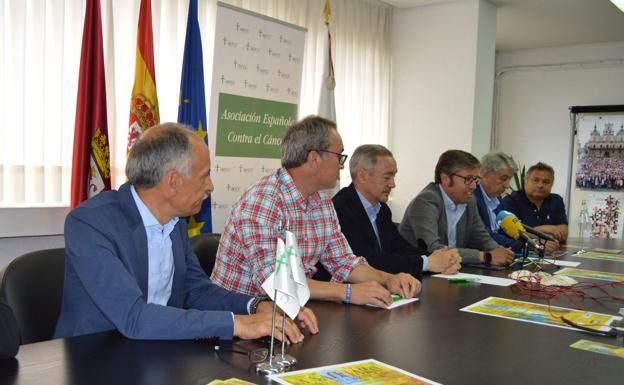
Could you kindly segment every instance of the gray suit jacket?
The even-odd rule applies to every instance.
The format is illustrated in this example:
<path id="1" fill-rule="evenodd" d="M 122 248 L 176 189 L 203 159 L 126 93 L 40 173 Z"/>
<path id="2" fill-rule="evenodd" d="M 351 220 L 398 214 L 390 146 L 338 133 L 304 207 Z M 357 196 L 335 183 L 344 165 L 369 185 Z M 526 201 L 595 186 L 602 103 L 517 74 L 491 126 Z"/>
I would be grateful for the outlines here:
<path id="1" fill-rule="evenodd" d="M 447 220 L 443 198 L 437 183 L 430 183 L 413 199 L 407 208 L 399 228 L 400 234 L 415 246 L 426 247 L 429 253 L 448 245 L 447 226 Z M 474 196 L 470 201 L 464 213 L 457 224 L 456 235 L 456 245 L 462 258 L 463 262 L 474 263 L 479 263 L 479 251 L 488 251 L 499 247 L 486 230 L 480 218 Z"/>

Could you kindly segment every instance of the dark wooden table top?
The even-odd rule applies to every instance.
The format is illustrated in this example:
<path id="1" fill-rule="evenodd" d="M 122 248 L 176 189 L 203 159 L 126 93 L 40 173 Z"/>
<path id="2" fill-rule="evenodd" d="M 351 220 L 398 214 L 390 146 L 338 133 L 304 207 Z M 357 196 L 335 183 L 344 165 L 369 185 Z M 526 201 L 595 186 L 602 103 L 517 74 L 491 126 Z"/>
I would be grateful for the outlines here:
<path id="1" fill-rule="evenodd" d="M 458 309 L 490 296 L 496 296 L 540 303 L 547 301 L 522 295 L 512 287 L 452 284 L 442 279 L 427 277 L 423 279 L 423 291 L 418 302 L 391 310 L 314 301 L 309 304 L 319 319 L 320 333 L 289 349 L 289 353 L 299 360 L 297 369 L 301 369 L 372 358 L 444 384 L 525 384 L 536 383 L 559 384 L 624 384 L 624 359 L 569 348 L 571 344 L 583 338 L 615 345 L 615 339 L 581 332 L 462 312 Z M 72 338 L 49 341 L 22 346 L 17 359 L 0 361 L 0 384 L 205 384 L 216 378 L 224 379 L 235 377 L 261 384 L 270 383 L 264 377 L 256 375 L 246 357 L 223 351 L 217 354 L 210 344 L 192 341 L 130 341 L 114 331 Z M 603 261 L 565 257 L 582 262 L 581 269 L 624 273 L 624 262 Z M 581 300 L 584 309 L 615 315 L 624 302 Z M 464 269 L 469 272 L 502 276 L 508 273 Z M 255 342 L 242 342 L 240 347 L 250 348 L 262 346 Z M 624 298 L 624 287 L 608 289 Z M 600 247 L 615 248 L 618 243 L 600 242 Z M 552 304 L 570 307 L 568 302 L 561 300 Z"/>

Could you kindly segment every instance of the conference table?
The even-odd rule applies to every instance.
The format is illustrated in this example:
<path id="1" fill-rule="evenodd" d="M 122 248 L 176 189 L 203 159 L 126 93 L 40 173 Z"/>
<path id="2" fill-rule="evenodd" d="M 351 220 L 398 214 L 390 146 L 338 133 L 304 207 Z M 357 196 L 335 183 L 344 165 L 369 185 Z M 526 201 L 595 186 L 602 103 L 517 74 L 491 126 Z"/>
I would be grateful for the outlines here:
<path id="1" fill-rule="evenodd" d="M 423 288 L 419 301 L 390 310 L 336 303 L 311 301 L 309 305 L 318 317 L 320 334 L 306 336 L 304 342 L 289 347 L 288 353 L 298 358 L 297 370 L 372 358 L 443 384 L 524 384 L 536 383 L 559 384 L 624 384 L 624 359 L 570 348 L 580 338 L 616 345 L 615 338 L 577 331 L 464 312 L 459 309 L 491 296 L 541 303 L 545 300 L 524 295 L 515 288 L 476 284 L 457 284 L 441 278 L 423 277 Z M 193 341 L 140 341 L 127 339 L 116 332 L 105 332 L 85 336 L 41 342 L 22 346 L 16 360 L 0 360 L 0 384 L 133 384 L 137 385 L 184 384 L 205 384 L 215 379 L 238 378 L 260 384 L 272 383 L 267 378 L 256 374 L 247 357 L 225 351 L 215 352 L 212 343 Z M 583 269 L 624 273 L 624 262 L 581 259 L 568 255 L 563 259 L 580 261 Z M 580 299 L 583 309 L 615 315 L 624 302 Z M 252 349 L 265 346 L 263 341 L 238 341 L 232 345 L 239 349 Z M 462 271 L 487 275 L 505 276 L 508 272 L 463 268 Z M 595 241 L 593 245 L 618 249 L 622 242 L 610 241 Z M 612 294 L 624 297 L 624 286 L 608 288 Z M 554 300 L 553 305 L 572 307 L 566 300 Z M 592 247 L 591 242 L 583 240 L 584 247 Z M 578 240 L 571 240 L 569 244 L 579 244 Z"/>

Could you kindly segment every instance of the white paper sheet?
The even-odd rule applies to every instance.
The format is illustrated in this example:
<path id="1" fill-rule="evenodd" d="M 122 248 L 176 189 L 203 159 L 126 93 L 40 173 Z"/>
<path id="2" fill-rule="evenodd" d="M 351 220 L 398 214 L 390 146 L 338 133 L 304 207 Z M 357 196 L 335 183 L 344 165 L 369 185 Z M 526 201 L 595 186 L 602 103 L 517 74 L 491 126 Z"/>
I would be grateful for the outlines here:
<path id="1" fill-rule="evenodd" d="M 387 309 L 391 309 L 405 305 L 419 300 L 419 298 L 411 298 L 407 299 L 402 299 L 393 301 L 393 303 L 387 307 Z M 371 304 L 367 304 L 367 306 L 375 307 L 379 307 L 377 305 Z"/>
<path id="2" fill-rule="evenodd" d="M 576 267 L 578 266 L 582 263 L 577 261 L 573 261 L 555 260 L 546 258 L 545 257 L 544 262 L 553 264 L 559 266 Z M 530 257 L 529 259 L 533 261 L 538 260 L 540 260 L 538 258 L 534 258 Z"/>

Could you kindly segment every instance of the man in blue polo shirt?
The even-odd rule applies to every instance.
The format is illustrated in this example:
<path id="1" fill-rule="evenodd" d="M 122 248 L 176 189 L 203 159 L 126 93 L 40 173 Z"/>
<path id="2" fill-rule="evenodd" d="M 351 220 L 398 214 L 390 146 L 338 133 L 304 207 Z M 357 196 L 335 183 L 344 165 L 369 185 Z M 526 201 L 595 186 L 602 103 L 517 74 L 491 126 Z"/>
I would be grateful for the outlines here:
<path id="1" fill-rule="evenodd" d="M 552 167 L 540 162 L 529 168 L 525 177 L 524 190 L 516 191 L 503 199 L 501 204 L 503 209 L 514 213 L 522 222 L 554 237 L 555 241 L 546 242 L 546 252 L 550 253 L 560 248 L 560 243 L 567 239 L 568 231 L 568 222 L 562 197 L 556 194 L 551 193 L 552 186 L 554 181 L 554 171 Z"/>

